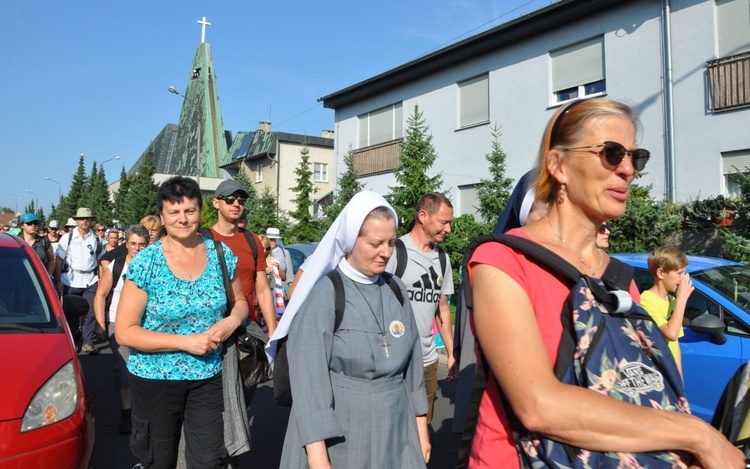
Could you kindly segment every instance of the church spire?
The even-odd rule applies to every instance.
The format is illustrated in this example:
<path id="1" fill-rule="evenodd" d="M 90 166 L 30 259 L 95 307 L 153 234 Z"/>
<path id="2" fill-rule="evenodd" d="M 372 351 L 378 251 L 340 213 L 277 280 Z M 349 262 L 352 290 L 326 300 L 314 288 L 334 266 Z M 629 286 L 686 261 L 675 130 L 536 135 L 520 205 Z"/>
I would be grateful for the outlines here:
<path id="1" fill-rule="evenodd" d="M 210 44 L 205 42 L 205 29 L 210 23 L 204 18 L 196 23 L 202 25 L 202 42 L 197 46 L 186 88 L 184 100 L 180 116 L 179 125 L 174 154 L 178 161 L 175 170 L 177 174 L 192 176 L 197 175 L 197 142 L 200 137 L 201 164 L 200 177 L 221 178 L 220 164 L 227 151 L 227 142 L 225 136 L 214 67 L 212 59 Z M 197 126 L 200 118 L 201 125 Z M 199 126 L 201 135 L 198 135 Z"/>

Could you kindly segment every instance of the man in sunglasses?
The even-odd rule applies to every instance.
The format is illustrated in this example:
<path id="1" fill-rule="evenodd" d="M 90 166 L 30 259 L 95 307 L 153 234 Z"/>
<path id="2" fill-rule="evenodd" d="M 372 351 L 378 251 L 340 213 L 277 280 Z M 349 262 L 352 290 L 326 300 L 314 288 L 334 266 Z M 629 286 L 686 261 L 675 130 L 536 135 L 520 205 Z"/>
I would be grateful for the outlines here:
<path id="1" fill-rule="evenodd" d="M 208 230 L 202 230 L 203 236 L 220 241 L 227 245 L 238 258 L 237 270 L 245 296 L 250 306 L 250 320 L 258 321 L 258 310 L 252 306 L 257 305 L 268 327 L 269 336 L 273 334 L 276 327 L 276 312 L 272 292 L 267 279 L 266 272 L 267 265 L 262 243 L 256 234 L 239 227 L 239 222 L 245 210 L 244 205 L 249 195 L 236 180 L 230 179 L 220 183 L 215 192 L 212 202 L 213 206 L 217 211 L 218 221 Z M 253 395 L 253 391 L 245 393 L 246 405 L 250 405 Z"/>
<path id="2" fill-rule="evenodd" d="M 36 215 L 32 213 L 24 213 L 20 218 L 21 236 L 32 248 L 46 267 L 49 275 L 54 275 L 55 259 L 51 243 L 46 236 L 40 236 L 38 233 L 40 221 Z"/>
<path id="3" fill-rule="evenodd" d="M 95 346 L 96 337 L 95 332 L 96 321 L 93 306 L 98 283 L 98 260 L 102 253 L 103 249 L 98 237 L 91 227 L 94 216 L 90 208 L 80 207 L 72 218 L 78 226 L 61 238 L 56 253 L 55 283 L 59 293 L 63 295 L 76 295 L 85 298 L 89 304 L 89 309 L 83 321 L 82 330 L 83 344 L 81 348 L 81 352 L 91 355 L 100 353 Z M 72 332 L 79 331 L 81 327 L 80 320 L 69 318 Z"/>

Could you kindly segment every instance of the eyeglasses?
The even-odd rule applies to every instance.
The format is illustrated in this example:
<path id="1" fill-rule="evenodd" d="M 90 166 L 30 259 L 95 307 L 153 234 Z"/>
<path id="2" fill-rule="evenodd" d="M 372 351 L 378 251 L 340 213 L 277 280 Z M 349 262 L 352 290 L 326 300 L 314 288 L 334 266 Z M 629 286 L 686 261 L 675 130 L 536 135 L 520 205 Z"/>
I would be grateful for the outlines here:
<path id="1" fill-rule="evenodd" d="M 105 229 L 98 229 L 95 231 L 100 232 L 104 232 L 107 230 Z"/>
<path id="2" fill-rule="evenodd" d="M 606 224 L 603 224 L 599 227 L 598 232 L 598 233 L 603 235 L 611 231 L 610 227 Z"/>
<path id="3" fill-rule="evenodd" d="M 128 242 L 127 245 L 127 247 L 132 248 L 144 249 L 147 245 L 147 243 L 140 243 L 132 242 Z"/>
<path id="4" fill-rule="evenodd" d="M 29 226 L 35 226 L 39 225 L 39 222 L 35 221 L 31 221 L 33 222 L 25 222 L 23 223 Z"/>
<path id="5" fill-rule="evenodd" d="M 239 205 L 244 205 L 247 199 L 243 197 L 235 196 L 223 196 L 218 198 L 220 199 L 218 200 L 223 200 L 229 205 L 233 205 L 235 201 L 239 201 Z"/>
<path id="6" fill-rule="evenodd" d="M 154 228 L 150 229 L 148 229 L 148 232 L 151 233 L 157 233 L 161 230 Z"/>
<path id="7" fill-rule="evenodd" d="M 600 156 L 604 156 L 608 164 L 614 167 L 618 166 L 623 160 L 626 155 L 630 155 L 634 168 L 639 172 L 644 169 L 650 157 L 650 151 L 643 149 L 627 150 L 623 145 L 617 142 L 606 141 L 602 144 L 567 148 L 562 148 L 561 151 L 590 150 L 601 148 L 601 150 L 594 152 Z"/>

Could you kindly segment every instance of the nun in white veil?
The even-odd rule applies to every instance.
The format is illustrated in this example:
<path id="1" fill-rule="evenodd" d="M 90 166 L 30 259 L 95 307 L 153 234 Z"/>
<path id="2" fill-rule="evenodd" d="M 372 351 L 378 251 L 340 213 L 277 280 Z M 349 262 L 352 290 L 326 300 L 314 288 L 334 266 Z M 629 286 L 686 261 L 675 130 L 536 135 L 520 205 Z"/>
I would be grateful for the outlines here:
<path id="1" fill-rule="evenodd" d="M 277 341 L 288 334 L 287 349 L 293 404 L 282 453 L 281 466 L 285 468 L 376 467 L 424 468 L 431 452 L 426 419 L 427 405 L 418 335 L 406 290 L 402 283 L 384 272 L 396 238 L 396 213 L 384 198 L 373 192 L 361 192 L 353 197 L 325 235 L 314 253 L 314 261 L 305 272 L 289 305 L 267 348 L 270 356 L 274 355 Z M 340 326 L 335 331 L 334 286 L 326 274 L 334 270 L 341 276 L 346 304 Z M 403 306 L 389 285 L 392 281 L 401 292 Z"/>

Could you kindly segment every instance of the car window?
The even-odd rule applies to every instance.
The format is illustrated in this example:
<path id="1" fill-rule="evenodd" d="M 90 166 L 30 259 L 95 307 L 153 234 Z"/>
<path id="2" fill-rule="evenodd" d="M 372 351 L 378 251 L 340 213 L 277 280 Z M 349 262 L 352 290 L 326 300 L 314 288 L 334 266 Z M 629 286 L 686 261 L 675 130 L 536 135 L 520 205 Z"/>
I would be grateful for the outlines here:
<path id="1" fill-rule="evenodd" d="M 18 329 L 12 327 L 17 325 L 46 330 L 51 329 L 61 330 L 46 298 L 39 278 L 36 274 L 33 266 L 23 249 L 0 249 L 0 303 L 0 333 L 11 331 L 17 333 Z"/>
<path id="2" fill-rule="evenodd" d="M 642 292 L 652 287 L 654 283 L 653 278 L 648 270 L 639 268 L 634 268 L 634 279 L 637 285 L 639 291 Z"/>
<path id="3" fill-rule="evenodd" d="M 287 248 L 292 260 L 293 269 L 293 273 L 296 273 L 299 268 L 304 261 L 306 257 L 301 251 L 291 248 Z"/>

